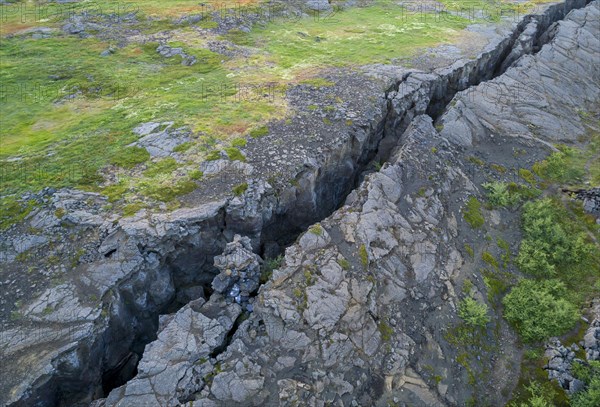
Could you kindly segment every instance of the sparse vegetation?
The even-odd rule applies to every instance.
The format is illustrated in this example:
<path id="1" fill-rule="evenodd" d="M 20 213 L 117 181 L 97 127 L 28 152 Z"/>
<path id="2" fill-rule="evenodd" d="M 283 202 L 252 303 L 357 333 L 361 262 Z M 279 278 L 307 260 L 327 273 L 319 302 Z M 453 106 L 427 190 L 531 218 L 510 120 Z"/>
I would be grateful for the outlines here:
<path id="1" fill-rule="evenodd" d="M 468 199 L 466 206 L 463 209 L 463 217 L 471 227 L 475 229 L 483 226 L 485 221 L 483 215 L 481 211 L 481 204 L 476 197 L 472 196 Z"/>
<path id="2" fill-rule="evenodd" d="M 365 269 L 366 268 L 368 267 L 369 259 L 369 258 L 366 246 L 363 243 L 359 248 L 359 255 L 361 263 Z"/>
<path id="3" fill-rule="evenodd" d="M 229 158 L 230 159 L 234 161 L 240 161 L 245 162 L 246 158 L 237 147 L 229 147 L 224 150 Z"/>
<path id="4" fill-rule="evenodd" d="M 243 183 L 238 185 L 233 188 L 233 192 L 236 196 L 240 196 L 244 194 L 248 188 L 248 184 L 247 183 Z"/>
<path id="5" fill-rule="evenodd" d="M 270 259 L 265 260 L 261 268 L 261 272 L 260 281 L 261 284 L 265 284 L 271 277 L 274 270 L 279 268 L 282 265 L 284 258 L 281 254 L 280 256 Z"/>
<path id="6" fill-rule="evenodd" d="M 464 245 L 465 250 L 470 257 L 473 258 L 474 258 L 474 250 L 471 245 L 470 245 L 466 243 Z"/>
<path id="7" fill-rule="evenodd" d="M 311 233 L 317 236 L 322 236 L 324 232 L 322 226 L 318 223 L 312 226 L 308 229 L 309 233 Z"/>
<path id="8" fill-rule="evenodd" d="M 385 342 L 389 342 L 391 339 L 394 332 L 392 327 L 386 322 L 381 320 L 378 324 L 378 329 L 381 335 L 382 340 Z"/>

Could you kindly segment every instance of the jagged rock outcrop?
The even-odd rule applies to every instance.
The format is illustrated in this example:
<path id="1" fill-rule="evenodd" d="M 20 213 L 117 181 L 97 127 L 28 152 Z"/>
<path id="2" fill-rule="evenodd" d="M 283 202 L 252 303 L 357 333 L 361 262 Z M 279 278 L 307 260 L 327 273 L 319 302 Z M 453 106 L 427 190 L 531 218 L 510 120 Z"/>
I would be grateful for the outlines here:
<path id="1" fill-rule="evenodd" d="M 215 257 L 215 267 L 219 269 L 219 273 L 212 282 L 212 287 L 216 292 L 234 300 L 237 304 L 244 304 L 252 311 L 252 305 L 247 303 L 251 294 L 258 289 L 260 282 L 260 257 L 253 252 L 251 242 L 249 238 L 236 235 L 231 243 L 228 243 L 222 255 Z"/>
<path id="2" fill-rule="evenodd" d="M 234 303 L 227 303 L 217 294 L 207 302 L 202 299 L 192 301 L 173 315 L 161 316 L 158 338 L 146 347 L 143 358 L 138 367 L 138 372 L 135 378 L 122 387 L 114 390 L 107 399 L 95 402 L 94 406 L 163 406 L 176 407 L 187 401 L 191 395 L 202 390 L 204 384 L 200 378 L 205 377 L 215 369 L 209 361 L 211 353 L 224 344 L 227 335 L 241 312 L 241 307 Z"/>

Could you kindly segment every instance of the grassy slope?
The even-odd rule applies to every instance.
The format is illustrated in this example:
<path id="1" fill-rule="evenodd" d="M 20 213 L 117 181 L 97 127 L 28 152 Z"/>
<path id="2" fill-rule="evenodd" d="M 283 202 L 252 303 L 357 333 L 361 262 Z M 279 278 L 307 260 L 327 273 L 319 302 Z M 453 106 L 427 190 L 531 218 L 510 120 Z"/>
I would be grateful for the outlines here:
<path id="1" fill-rule="evenodd" d="M 276 85 L 280 93 L 289 85 L 312 79 L 323 68 L 329 66 L 354 66 L 369 63 L 389 63 L 392 59 L 411 56 L 421 48 L 458 40 L 463 28 L 472 21 L 456 17 L 439 20 L 405 12 L 392 1 L 376 0 L 373 6 L 299 19 L 276 20 L 247 34 L 233 32 L 224 37 L 253 48 L 251 56 L 229 58 L 212 53 L 205 48 L 207 40 L 222 38 L 212 33 L 200 34 L 187 24 L 177 25 L 172 21 L 181 15 L 204 14 L 211 6 L 200 6 L 197 2 L 184 0 L 171 1 L 144 0 L 134 3 L 138 16 L 137 21 L 124 23 L 128 30 L 139 30 L 143 35 L 167 29 L 175 30 L 169 44 L 197 57 L 198 63 L 190 67 L 181 65 L 181 57 L 163 58 L 156 51 L 157 43 L 142 42 L 142 37 L 129 37 L 129 45 L 119 49 L 111 40 L 103 41 L 95 37 L 83 39 L 56 31 L 50 38 L 36 39 L 20 35 L 19 31 L 35 25 L 58 28 L 64 21 L 58 17 L 37 22 L 14 14 L 4 13 L 0 30 L 4 34 L 0 43 L 0 80 L 2 84 L 0 150 L 2 173 L 0 196 L 38 190 L 45 186 L 60 187 L 73 186 L 97 190 L 101 180 L 97 172 L 108 164 L 120 162 L 124 147 L 137 139 L 131 129 L 146 121 L 175 121 L 177 125 L 188 125 L 197 135 L 177 170 L 149 176 L 143 174 L 143 163 L 138 171 L 124 170 L 118 192 L 128 201 L 156 199 L 143 186 L 155 182 L 157 176 L 166 188 L 177 180 L 190 181 L 186 177 L 211 151 L 225 149 L 233 139 L 246 136 L 269 121 L 287 114 L 286 103 L 282 97 L 264 99 L 253 93 L 240 98 L 236 87 Z M 106 13 L 117 9 L 117 3 L 108 2 L 101 10 Z M 110 46 L 114 46 L 115 53 L 104 58 L 100 54 Z M 74 7 L 93 9 L 88 1 Z M 209 28 L 212 23 L 205 18 L 199 25 Z M 14 157 L 22 158 L 18 164 L 5 162 Z M 244 4 L 255 5 L 256 0 L 246 0 Z M 169 200 L 178 194 L 166 194 Z M 107 192 L 115 194 L 115 187 Z M 240 1 L 231 6 L 240 7 Z"/>

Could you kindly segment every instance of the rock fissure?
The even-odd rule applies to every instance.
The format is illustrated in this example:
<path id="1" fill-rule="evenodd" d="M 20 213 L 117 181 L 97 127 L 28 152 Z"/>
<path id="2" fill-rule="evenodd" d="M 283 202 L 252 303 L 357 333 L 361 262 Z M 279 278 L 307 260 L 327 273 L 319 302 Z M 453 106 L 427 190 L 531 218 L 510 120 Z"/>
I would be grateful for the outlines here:
<path id="1" fill-rule="evenodd" d="M 206 353 L 207 358 L 214 358 L 226 351 L 244 318 L 239 301 L 228 302 L 210 299 L 216 290 L 211 285 L 217 275 L 213 262 L 235 235 L 249 236 L 253 253 L 259 253 L 266 258 L 272 258 L 300 236 L 309 225 L 331 215 L 360 183 L 373 161 L 386 162 L 390 156 L 399 139 L 416 116 L 427 114 L 435 120 L 440 116 L 457 93 L 501 75 L 522 55 L 534 53 L 552 38 L 552 24 L 560 20 L 572 9 L 585 6 L 589 1 L 573 0 L 548 8 L 543 15 L 526 18 L 518 24 L 513 34 L 473 61 L 435 73 L 408 72 L 385 93 L 385 108 L 380 122 L 367 129 L 364 142 L 348 141 L 359 147 L 359 153 L 351 157 L 352 147 L 333 155 L 320 165 L 304 169 L 297 178 L 299 186 L 288 194 L 291 198 L 278 198 L 266 191 L 264 182 L 251 185 L 248 193 L 200 210 L 196 208 L 185 215 L 189 221 L 182 221 L 168 214 L 154 220 L 151 227 L 137 220 L 128 225 L 132 230 L 113 229 L 103 243 L 107 267 L 116 267 L 121 270 L 119 286 L 104 293 L 106 315 L 100 317 L 107 324 L 92 335 L 56 357 L 58 374 L 40 379 L 31 389 L 11 406 L 52 405 L 61 392 L 63 398 L 55 405 L 81 405 L 93 398 L 104 397 L 139 373 L 138 363 L 144 355 L 142 349 L 161 337 L 156 335 L 160 327 L 169 325 L 177 316 L 162 313 L 197 307 L 199 315 L 193 314 L 192 320 L 221 307 L 229 309 L 228 321 L 219 322 L 219 334 Z M 76 367 L 70 366 L 61 368 L 72 355 L 85 362 Z M 98 383 L 98 377 L 102 383 L 90 392 L 81 390 L 91 383 Z M 203 321 L 203 333 L 210 332 L 213 321 Z M 248 298 L 255 298 L 258 287 L 248 291 Z M 197 369 L 215 369 L 203 362 Z M 132 256 L 139 256 L 140 261 L 133 265 Z M 143 243 L 137 242 L 131 236 L 141 237 Z M 197 384 L 194 391 L 200 391 L 204 385 Z M 81 376 L 81 369 L 89 369 L 88 373 Z M 183 382 L 188 377 L 184 374 L 178 381 Z M 228 295 L 229 284 L 222 292 Z M 153 370 L 143 365 L 146 373 Z M 113 246 L 115 239 L 122 239 Z"/>
<path id="2" fill-rule="evenodd" d="M 359 160 L 353 178 L 354 182 L 333 189 L 347 191 L 331 202 L 323 201 L 329 208 L 325 211 L 317 211 L 320 215 L 302 223 L 286 235 L 270 236 L 276 240 L 283 241 L 285 245 L 278 245 L 277 254 L 306 230 L 308 224 L 321 220 L 328 216 L 343 203 L 343 199 L 360 184 L 370 163 L 377 157 L 380 163 L 388 161 L 392 150 L 388 149 L 388 154 L 381 154 L 381 147 L 390 138 L 390 143 L 397 145 L 400 137 L 406 130 L 414 117 L 424 114 L 429 115 L 435 121 L 444 111 L 456 94 L 502 75 L 521 56 L 538 52 L 544 44 L 539 42 L 541 37 L 548 42 L 552 40 L 551 36 L 544 36 L 551 25 L 563 19 L 570 10 L 583 7 L 592 0 L 569 0 L 564 3 L 551 6 L 543 14 L 527 16 L 518 24 L 510 37 L 501 41 L 492 50 L 485 52 L 478 58 L 454 69 L 450 68 L 434 74 L 427 74 L 419 72 L 409 72 L 389 90 L 385 92 L 386 106 L 385 118 L 381 125 L 383 129 L 378 139 L 378 132 L 368 135 L 376 140 L 365 144 L 375 144 L 373 149 L 365 151 L 367 159 Z M 227 333 L 222 343 L 211 352 L 210 357 L 214 359 L 226 350 L 240 323 L 245 317 L 241 313 Z M 264 256 L 264 247 L 273 242 L 264 241 L 265 231 L 258 231 L 261 243 L 255 251 Z M 223 236 L 228 236 L 227 209 L 226 207 L 220 231 Z M 315 189 L 318 189 L 319 175 L 326 174 L 327 170 L 317 173 Z M 407 102 L 411 104 L 406 109 L 396 109 Z M 253 299 L 258 292 L 258 288 L 250 292 Z M 203 273 L 209 272 L 212 267 L 209 263 Z M 524 34 L 529 26 L 533 25 L 534 29 Z M 321 207 L 317 199 L 316 207 Z M 414 77 L 416 83 L 410 83 Z M 170 308 L 171 313 L 177 309 Z M 336 183 L 334 179 L 329 185 Z"/>

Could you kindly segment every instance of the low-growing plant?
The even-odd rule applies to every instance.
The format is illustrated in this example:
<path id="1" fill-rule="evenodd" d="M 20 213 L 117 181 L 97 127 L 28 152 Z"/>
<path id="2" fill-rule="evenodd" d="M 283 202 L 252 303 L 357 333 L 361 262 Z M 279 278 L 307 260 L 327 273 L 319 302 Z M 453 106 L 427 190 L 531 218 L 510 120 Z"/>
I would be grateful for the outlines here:
<path id="1" fill-rule="evenodd" d="M 225 149 L 225 151 L 230 160 L 246 162 L 246 158 L 237 147 L 229 147 Z"/>
<path id="2" fill-rule="evenodd" d="M 385 342 L 389 342 L 391 339 L 394 332 L 392 327 L 386 322 L 384 321 L 380 321 L 378 325 L 378 329 L 381 335 L 382 340 Z"/>
<path id="3" fill-rule="evenodd" d="M 248 184 L 247 183 L 243 183 L 238 185 L 233 188 L 233 192 L 236 196 L 240 196 L 244 194 L 248 188 Z"/>
<path id="4" fill-rule="evenodd" d="M 282 264 L 284 259 L 285 258 L 281 255 L 274 258 L 268 259 L 264 262 L 261 268 L 260 283 L 265 284 L 271 277 L 274 270 L 279 268 Z"/>
<path id="5" fill-rule="evenodd" d="M 483 215 L 481 211 L 481 203 L 474 196 L 470 196 L 465 207 L 463 210 L 463 217 L 472 228 L 479 228 L 483 226 L 485 221 Z"/>
<path id="6" fill-rule="evenodd" d="M 368 266 L 369 259 L 367 250 L 365 245 L 363 243 L 359 248 L 359 256 L 363 267 L 367 268 Z"/>
<path id="7" fill-rule="evenodd" d="M 132 146 L 133 147 L 126 147 L 119 150 L 111 159 L 111 163 L 117 166 L 128 169 L 132 168 L 139 164 L 143 163 L 150 159 L 150 155 L 146 149 L 144 148 Z"/>
<path id="8" fill-rule="evenodd" d="M 310 227 L 308 231 L 313 234 L 317 236 L 322 236 L 323 234 L 323 230 L 322 226 L 318 223 Z"/>
<path id="9" fill-rule="evenodd" d="M 172 173 L 178 166 L 177 161 L 172 157 L 168 157 L 161 160 L 151 164 L 148 167 L 144 172 L 144 175 L 148 177 L 154 177 L 160 175 L 164 175 Z"/>
<path id="10" fill-rule="evenodd" d="M 465 250 L 471 258 L 474 258 L 474 249 L 470 245 L 465 243 L 464 246 Z"/>
<path id="11" fill-rule="evenodd" d="M 193 170 L 187 175 L 193 180 L 200 180 L 204 175 L 204 173 L 202 171 L 198 170 Z"/>
<path id="12" fill-rule="evenodd" d="M 192 142 L 185 142 L 183 143 L 178 145 L 173 148 L 173 152 L 175 152 L 182 153 L 187 151 L 192 147 L 194 143 Z"/>
<path id="13" fill-rule="evenodd" d="M 258 138 L 267 135 L 269 132 L 269 130 L 267 126 L 262 126 L 251 130 L 250 132 L 250 136 L 254 138 Z"/>
<path id="14" fill-rule="evenodd" d="M 206 159 L 208 161 L 215 161 L 221 159 L 221 152 L 217 150 L 212 150 L 214 151 L 211 151 L 207 154 Z"/>
<path id="15" fill-rule="evenodd" d="M 572 158 L 575 152 L 573 149 L 563 147 L 561 151 L 555 152 L 550 155 L 545 159 L 534 164 L 532 168 L 533 172 L 540 177 L 552 181 L 565 183 L 576 182 L 580 180 L 584 174 L 582 170 L 572 165 L 569 165 L 569 159 Z"/>
<path id="16" fill-rule="evenodd" d="M 482 254 L 482 260 L 491 266 L 496 270 L 500 267 L 499 266 L 498 262 L 494 256 L 489 252 L 485 250 Z"/>
<path id="17" fill-rule="evenodd" d="M 502 182 L 488 182 L 481 185 L 487 190 L 487 198 L 492 207 L 508 207 L 516 204 L 520 201 L 521 197 L 516 193 L 512 193 L 510 192 L 507 184 Z"/>
<path id="18" fill-rule="evenodd" d="M 242 148 L 246 146 L 247 144 L 247 140 L 243 138 L 237 138 L 233 140 L 231 144 L 234 147 L 238 147 Z"/>
<path id="19" fill-rule="evenodd" d="M 470 296 L 467 296 L 459 302 L 458 311 L 459 317 L 468 325 L 474 327 L 485 327 L 490 320 L 488 313 L 488 308 L 486 304 L 479 302 Z"/>
<path id="20" fill-rule="evenodd" d="M 524 168 L 520 168 L 522 169 L 519 169 L 519 176 L 524 180 L 531 185 L 535 185 L 536 184 L 536 180 L 534 174 L 529 170 Z"/>

